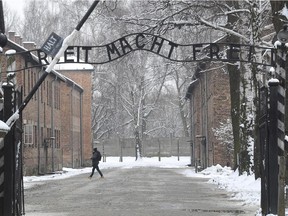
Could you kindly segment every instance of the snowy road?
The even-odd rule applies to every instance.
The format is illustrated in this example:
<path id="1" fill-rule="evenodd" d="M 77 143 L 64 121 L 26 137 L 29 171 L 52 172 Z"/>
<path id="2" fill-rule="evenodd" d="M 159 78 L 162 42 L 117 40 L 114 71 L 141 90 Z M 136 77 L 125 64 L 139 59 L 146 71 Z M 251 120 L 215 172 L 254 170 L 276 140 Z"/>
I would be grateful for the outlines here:
<path id="1" fill-rule="evenodd" d="M 240 215 L 238 216 L 254 215 L 256 209 L 248 206 L 243 206 L 242 202 L 229 199 L 226 191 L 218 189 L 215 185 L 206 183 L 208 179 L 195 177 L 196 178 L 189 178 L 179 174 L 182 169 L 162 168 L 157 168 L 141 167 L 143 168 L 121 169 L 108 169 L 102 170 L 106 179 L 100 179 L 97 172 L 90 181 L 84 174 L 65 179 L 50 181 L 45 183 L 41 182 L 36 186 L 25 191 L 25 204 L 27 216 L 129 216 L 190 216 L 227 216 Z"/>

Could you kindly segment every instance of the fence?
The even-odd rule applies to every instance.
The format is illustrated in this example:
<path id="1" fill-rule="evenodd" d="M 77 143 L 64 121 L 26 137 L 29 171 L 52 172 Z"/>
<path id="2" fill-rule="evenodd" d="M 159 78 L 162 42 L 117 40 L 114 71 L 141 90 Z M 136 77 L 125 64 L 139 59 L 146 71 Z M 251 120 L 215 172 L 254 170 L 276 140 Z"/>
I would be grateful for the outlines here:
<path id="1" fill-rule="evenodd" d="M 191 149 L 189 138 L 183 137 L 178 138 L 151 138 L 142 140 L 142 152 L 144 157 L 160 157 L 181 156 L 191 156 Z M 136 142 L 134 138 L 114 138 L 108 139 L 96 140 L 94 147 L 96 147 L 100 150 L 103 155 L 110 156 L 120 156 L 118 157 L 125 156 L 135 156 L 136 154 L 135 144 Z"/>

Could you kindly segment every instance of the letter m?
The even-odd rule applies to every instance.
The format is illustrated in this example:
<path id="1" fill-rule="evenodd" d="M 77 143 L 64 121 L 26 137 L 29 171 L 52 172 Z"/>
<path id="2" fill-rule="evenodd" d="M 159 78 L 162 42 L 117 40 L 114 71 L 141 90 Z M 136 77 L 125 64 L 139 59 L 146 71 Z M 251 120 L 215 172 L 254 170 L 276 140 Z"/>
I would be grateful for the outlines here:
<path id="1" fill-rule="evenodd" d="M 114 43 L 109 44 L 112 45 L 111 46 L 111 48 L 108 43 L 108 45 L 106 45 L 108 57 L 109 57 L 109 61 L 111 61 L 112 60 L 111 55 L 111 54 L 115 54 L 115 51 L 119 57 L 121 56 L 119 51 L 115 45 Z"/>

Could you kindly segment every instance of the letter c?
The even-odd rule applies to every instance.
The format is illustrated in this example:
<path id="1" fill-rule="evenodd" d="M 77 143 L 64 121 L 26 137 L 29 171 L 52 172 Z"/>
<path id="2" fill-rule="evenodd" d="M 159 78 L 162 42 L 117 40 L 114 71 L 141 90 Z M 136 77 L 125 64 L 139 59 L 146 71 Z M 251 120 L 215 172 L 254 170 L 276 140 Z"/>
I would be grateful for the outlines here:
<path id="1" fill-rule="evenodd" d="M 137 35 L 136 38 L 136 45 L 138 49 L 143 49 L 146 44 L 145 43 L 144 41 L 142 44 L 139 44 L 139 37 L 142 37 L 140 38 L 145 39 L 145 36 L 141 33 Z"/>

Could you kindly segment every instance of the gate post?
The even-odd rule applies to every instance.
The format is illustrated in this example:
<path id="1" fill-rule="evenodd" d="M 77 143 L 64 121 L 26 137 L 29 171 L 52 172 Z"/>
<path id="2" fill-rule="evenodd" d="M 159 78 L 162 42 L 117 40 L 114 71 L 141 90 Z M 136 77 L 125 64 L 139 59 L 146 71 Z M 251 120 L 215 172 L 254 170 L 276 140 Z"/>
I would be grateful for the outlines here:
<path id="1" fill-rule="evenodd" d="M 285 157 L 285 153 L 287 150 L 287 146 L 285 146 L 285 136 L 286 128 L 288 123 L 285 117 L 287 107 L 286 94 L 287 89 L 286 86 L 287 82 L 286 80 L 287 66 L 286 59 L 287 61 L 288 33 L 288 24 L 284 24 L 283 29 L 277 33 L 277 41 L 273 44 L 277 48 L 276 61 L 276 77 L 279 81 L 278 96 L 278 131 L 277 135 L 278 141 L 278 163 L 279 167 L 278 171 L 278 210 L 277 214 L 280 216 L 284 216 L 285 214 L 284 190 L 285 186 L 285 165 L 286 161 Z"/>
<path id="2" fill-rule="evenodd" d="M 13 134 L 13 130 L 9 130 L 11 131 L 5 136 L 4 141 L 4 215 L 6 216 L 15 215 L 14 213 L 15 207 L 14 209 L 15 202 L 13 202 L 14 198 L 14 186 L 15 180 L 14 182 L 15 160 L 15 152 Z M 3 111 L 4 121 L 7 121 L 8 117 L 12 115 L 13 113 L 12 96 L 13 86 L 9 84 L 2 86 L 4 91 L 4 107 Z"/>
<path id="3" fill-rule="evenodd" d="M 277 215 L 278 203 L 278 146 L 277 148 L 278 140 L 277 132 L 278 126 L 278 120 L 277 115 L 278 111 L 277 107 L 278 101 L 278 91 L 279 81 L 276 79 L 271 79 L 268 84 L 269 86 L 269 101 L 270 107 L 268 113 L 268 119 L 269 123 L 268 128 L 269 128 L 268 143 L 268 159 L 267 157 L 268 163 L 268 181 L 267 185 L 268 191 L 268 213 Z"/>
<path id="4" fill-rule="evenodd" d="M 278 138 L 277 142 L 278 144 L 276 148 L 278 148 L 278 199 L 277 197 L 278 205 L 278 209 L 276 214 L 280 216 L 284 216 L 285 214 L 284 194 L 285 182 L 285 152 L 286 148 L 284 143 L 285 137 L 285 116 L 286 94 L 286 71 L 285 67 L 286 63 L 286 49 L 283 45 L 277 50 L 276 65 L 276 77 L 279 81 L 278 93 L 277 98 L 278 96 L 278 101 L 277 110 L 278 108 L 277 117 L 278 121 L 277 128 L 277 138 Z"/>

